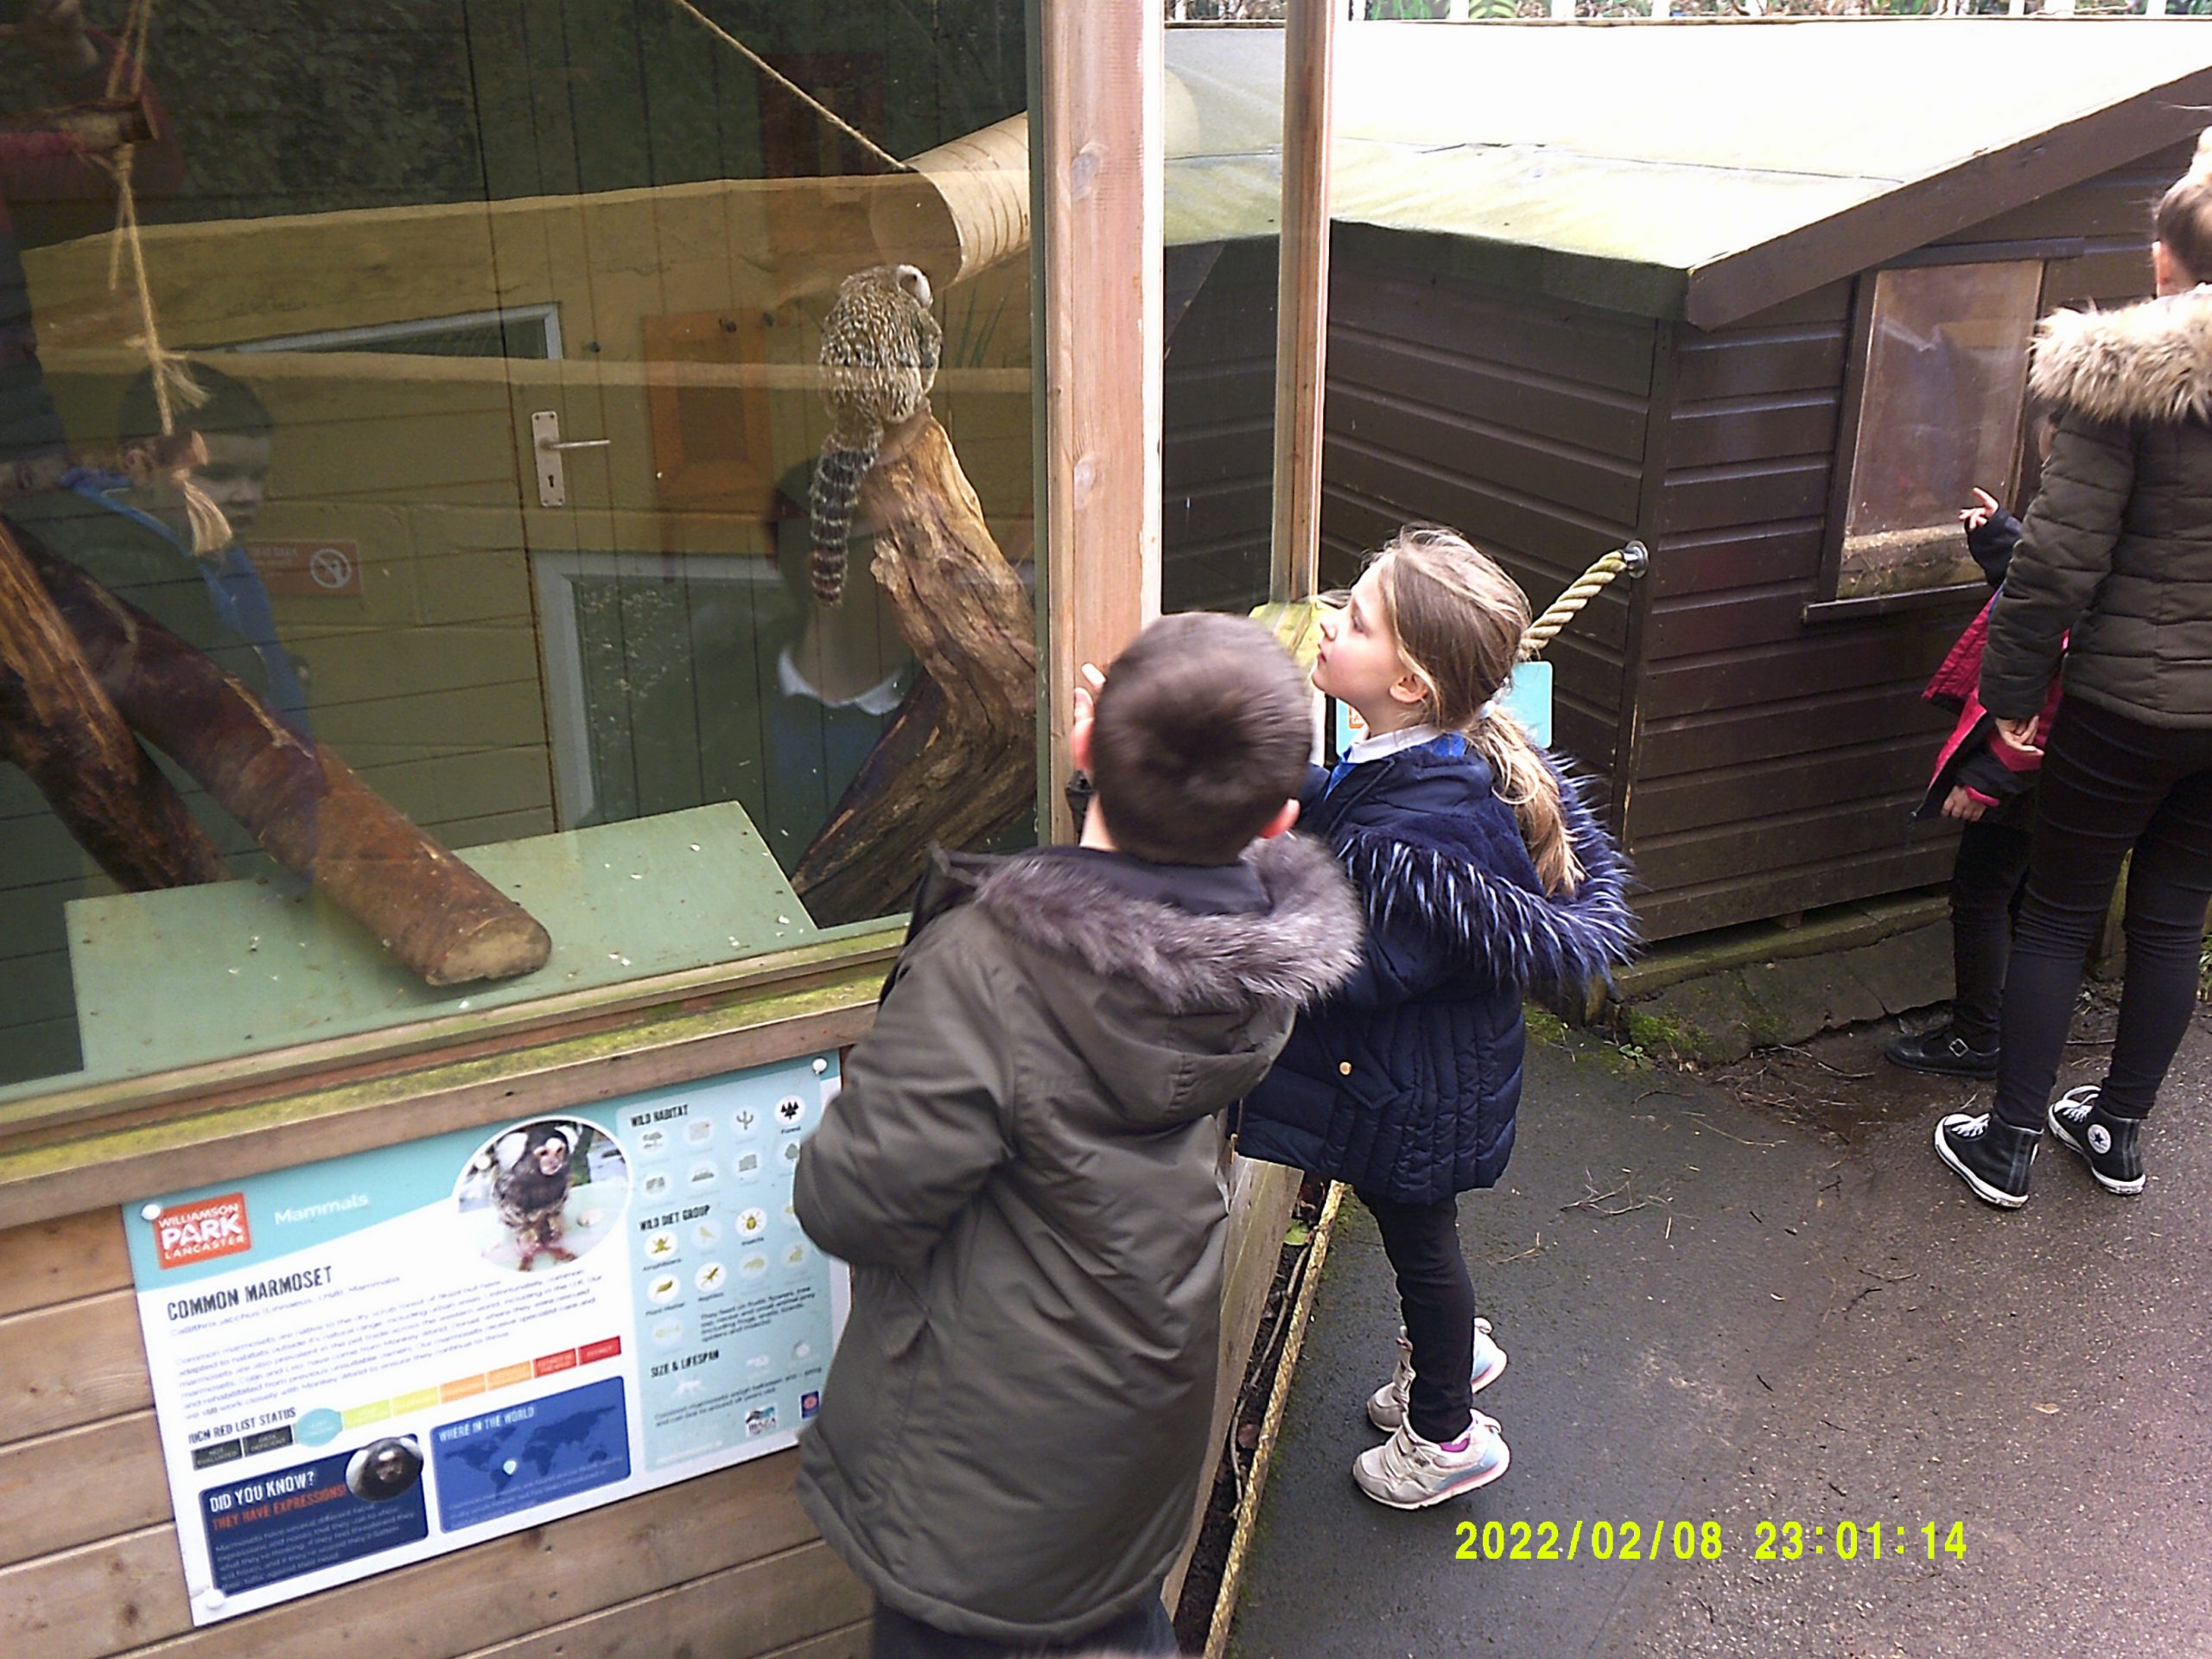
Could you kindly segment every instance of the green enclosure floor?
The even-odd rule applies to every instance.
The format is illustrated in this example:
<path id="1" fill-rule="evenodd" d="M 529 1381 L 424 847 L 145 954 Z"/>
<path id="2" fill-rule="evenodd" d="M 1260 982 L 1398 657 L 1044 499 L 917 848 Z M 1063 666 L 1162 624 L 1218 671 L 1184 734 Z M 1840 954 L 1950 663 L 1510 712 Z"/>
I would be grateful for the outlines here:
<path id="1" fill-rule="evenodd" d="M 434 990 L 396 963 L 366 930 L 293 878 L 270 877 L 148 893 L 77 899 L 66 907 L 85 1069 L 73 1082 L 96 1081 L 398 1024 L 445 1013 L 489 1009 L 796 945 L 819 934 L 742 808 L 728 802 L 631 822 L 469 849 L 458 855 L 535 915 L 552 936 L 552 956 L 543 969 L 513 980 Z"/>

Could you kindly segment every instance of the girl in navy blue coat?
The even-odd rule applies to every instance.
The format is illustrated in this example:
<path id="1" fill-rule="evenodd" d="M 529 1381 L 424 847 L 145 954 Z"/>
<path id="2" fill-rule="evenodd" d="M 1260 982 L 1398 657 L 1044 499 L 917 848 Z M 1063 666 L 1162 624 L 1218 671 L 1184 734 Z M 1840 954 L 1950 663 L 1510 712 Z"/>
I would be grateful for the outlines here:
<path id="1" fill-rule="evenodd" d="M 1479 1319 L 1457 1230 L 1457 1194 L 1497 1183 L 1510 1152 L 1522 1079 L 1523 992 L 1534 983 L 1580 983 L 1629 955 L 1635 942 L 1621 861 L 1597 822 L 1516 721 L 1490 706 L 1514 664 L 1530 613 L 1525 594 L 1497 566 L 1452 531 L 1409 527 L 1372 558 L 1343 613 L 1324 619 L 1313 684 L 1357 709 L 1369 732 L 1329 773 L 1316 768 L 1301 804 L 1300 830 L 1325 838 L 1360 889 L 1368 931 L 1363 967 L 1352 981 L 1300 1019 L 1276 1066 L 1243 1108 L 1239 1150 L 1348 1183 L 1374 1215 L 1398 1283 L 1404 1319 L 1396 1374 L 1367 1403 L 1370 1418 L 1391 1438 L 1355 1461 L 1354 1478 L 1368 1495 L 1395 1508 L 1426 1508 L 1503 1474 L 1510 1455 L 1496 1421 L 1473 1411 L 1471 1396 L 1503 1370 L 1506 1357 Z"/>

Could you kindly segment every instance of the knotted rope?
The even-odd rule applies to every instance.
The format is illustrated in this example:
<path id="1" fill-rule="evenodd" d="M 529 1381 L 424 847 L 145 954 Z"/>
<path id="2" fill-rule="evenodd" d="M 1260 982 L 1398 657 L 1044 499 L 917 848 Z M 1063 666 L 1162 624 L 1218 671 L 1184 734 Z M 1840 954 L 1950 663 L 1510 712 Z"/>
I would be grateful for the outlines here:
<path id="1" fill-rule="evenodd" d="M 1557 634 L 1597 594 L 1624 571 L 1633 579 L 1640 578 L 1648 566 L 1649 552 L 1641 542 L 1632 540 L 1621 548 L 1605 554 L 1561 594 L 1556 601 L 1532 622 L 1522 636 L 1518 656 L 1524 661 L 1536 658 Z"/>
<path id="2" fill-rule="evenodd" d="M 144 354 L 163 439 L 175 435 L 178 409 L 193 410 L 207 402 L 207 394 L 193 378 L 188 360 L 164 346 L 148 274 L 133 181 L 136 144 L 126 144 L 111 155 L 92 155 L 90 158 L 114 180 L 118 199 L 117 225 L 110 249 L 109 289 L 121 288 L 123 267 L 127 253 L 141 328 L 124 343 Z M 180 495 L 189 525 L 194 555 L 206 559 L 228 547 L 233 531 L 221 510 L 193 478 L 188 465 L 169 469 L 165 480 Z M 118 34 L 118 48 L 109 70 L 105 94 L 110 100 L 124 96 L 126 75 L 131 99 L 143 96 L 145 51 L 153 0 L 133 0 Z"/>

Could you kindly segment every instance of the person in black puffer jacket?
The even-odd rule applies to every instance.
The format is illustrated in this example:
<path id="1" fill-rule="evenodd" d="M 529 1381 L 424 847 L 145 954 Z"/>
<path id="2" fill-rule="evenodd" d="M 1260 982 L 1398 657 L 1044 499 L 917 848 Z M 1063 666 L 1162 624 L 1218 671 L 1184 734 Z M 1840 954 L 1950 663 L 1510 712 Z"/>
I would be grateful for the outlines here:
<path id="1" fill-rule="evenodd" d="M 1370 1419 L 1391 1439 L 1356 1460 L 1353 1478 L 1367 1495 L 1392 1508 L 1424 1508 L 1480 1486 L 1505 1471 L 1509 1453 L 1496 1421 L 1471 1409 L 1471 1396 L 1503 1370 L 1506 1357 L 1474 1313 L 1473 1291 L 1455 1228 L 1458 1193 L 1497 1182 L 1513 1145 L 1525 1039 L 1521 1001 L 1532 984 L 1583 984 L 1629 955 L 1635 941 L 1620 857 L 1578 796 L 1510 715 L 1491 709 L 1529 622 L 1528 599 L 1507 575 L 1453 531 L 1405 530 L 1369 564 L 1341 617 L 1325 619 L 1313 683 L 1359 711 L 1370 733 L 1331 773 L 1314 772 L 1301 799 L 1300 830 L 1325 842 L 1349 871 L 1363 902 L 1367 935 L 1359 973 L 1300 1020 L 1274 1070 L 1244 1103 L 1238 1150 L 1348 1183 L 1372 1213 L 1396 1275 L 1404 1319 L 1395 1374 L 1367 1402 Z"/>
<path id="2" fill-rule="evenodd" d="M 2041 325 L 2030 380 L 2032 395 L 2058 412 L 2059 427 L 2001 594 L 1990 613 L 1980 695 L 2006 741 L 2032 747 L 2033 723 L 2063 655 L 2064 698 L 2049 737 L 2028 877 L 2003 1004 L 1998 1088 L 1991 1112 L 1948 1115 L 1936 1127 L 1936 1151 L 1980 1198 L 2009 1209 L 2026 1202 L 2031 1160 L 2046 1127 L 2109 1192 L 2133 1194 L 2145 1185 L 2139 1136 L 2195 1006 L 2207 902 L 2212 899 L 2212 132 L 2206 135 L 2190 175 L 2170 189 L 2156 212 L 2154 258 L 2159 298 L 2109 313 L 2059 312 Z M 2049 1101 L 2088 951 L 2131 852 L 2126 920 L 2127 969 L 2114 1047 L 2103 1080 Z"/>

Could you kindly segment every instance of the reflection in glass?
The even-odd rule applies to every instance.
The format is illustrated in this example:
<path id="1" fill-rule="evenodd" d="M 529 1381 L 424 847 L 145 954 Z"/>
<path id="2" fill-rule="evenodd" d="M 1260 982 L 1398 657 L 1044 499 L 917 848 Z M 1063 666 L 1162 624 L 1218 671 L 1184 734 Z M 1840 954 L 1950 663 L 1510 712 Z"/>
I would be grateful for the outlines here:
<path id="1" fill-rule="evenodd" d="M 22 33 L 0 37 L 0 105 L 28 125 L 0 138 L 0 181 L 14 234 L 0 248 L 0 512 L 28 561 L 0 590 L 0 650 L 12 664 L 42 641 L 86 716 L 56 726 L 1 708 L 0 1082 L 136 1071 L 703 964 L 899 909 L 932 834 L 957 845 L 1031 836 L 1034 651 L 1026 588 L 1033 493 L 1024 14 L 1020 0 L 772 9 L 650 0 L 410 0 L 365 12 L 274 0 L 249 10 L 169 4 L 114 85 L 129 116 L 98 155 L 54 112 L 105 98 L 119 48 L 97 28 L 41 58 Z M 856 479 L 840 602 L 825 605 L 808 583 L 810 484 L 832 418 L 823 396 L 823 324 L 842 279 L 885 264 L 920 270 L 943 348 L 933 386 Z M 969 564 L 877 581 L 885 544 L 920 554 L 913 507 L 929 490 L 967 494 Z M 970 764 L 950 790 L 918 758 L 957 729 Z M 140 232 L 118 231 L 117 145 L 130 145 Z M 483 945 L 517 915 L 550 939 L 550 956 Z M 122 602 L 178 642 L 149 657 Z M 156 396 L 147 340 L 178 353 Z M 430 861 L 447 886 L 391 874 Z M 979 606 L 991 631 L 945 622 Z"/>
<path id="2" fill-rule="evenodd" d="M 1280 185 L 1281 33 L 1203 26 L 1194 8 L 1192 26 L 1170 29 L 1167 37 L 1164 412 L 1161 609 L 1211 609 L 1245 613 L 1271 601 Z M 1251 98 L 1249 82 L 1266 86 L 1269 100 Z"/>
<path id="3" fill-rule="evenodd" d="M 2028 346 L 2043 276 L 2040 263 L 2024 262 L 1889 270 L 1877 273 L 1872 336 L 1855 450 L 1838 598 L 1847 598 L 1974 582 L 1981 579 L 1958 531 L 1957 512 L 1977 486 L 2004 499 L 2011 492 L 2024 404 Z"/>

